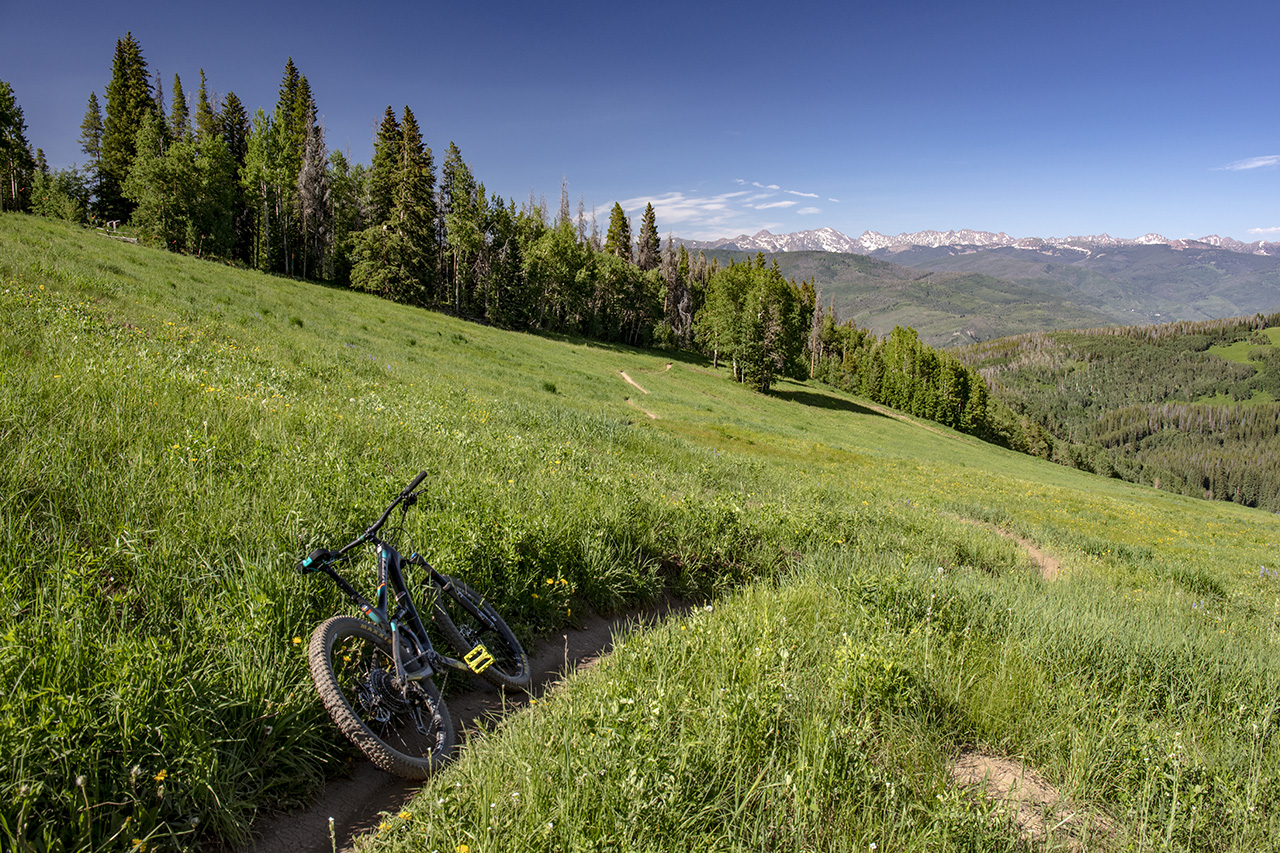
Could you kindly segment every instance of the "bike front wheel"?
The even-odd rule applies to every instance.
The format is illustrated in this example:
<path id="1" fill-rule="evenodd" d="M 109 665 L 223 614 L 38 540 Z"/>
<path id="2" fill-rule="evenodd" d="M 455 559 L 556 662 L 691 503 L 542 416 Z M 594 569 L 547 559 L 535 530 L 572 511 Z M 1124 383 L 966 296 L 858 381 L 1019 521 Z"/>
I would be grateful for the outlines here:
<path id="1" fill-rule="evenodd" d="M 512 631 L 485 598 L 459 579 L 441 576 L 444 580 L 433 608 L 433 619 L 459 655 L 484 679 L 497 686 L 507 688 L 523 688 L 531 683 L 531 670 L 527 655 Z M 463 604 L 464 600 L 481 615 L 476 616 Z"/>
<path id="2" fill-rule="evenodd" d="M 379 768 L 407 779 L 425 779 L 447 762 L 454 744 L 454 729 L 449 713 L 434 683 L 429 678 L 401 685 L 396 678 L 389 632 L 366 620 L 347 616 L 332 616 L 314 631 L 309 648 L 309 661 L 312 677 L 324 706 L 340 730 Z"/>

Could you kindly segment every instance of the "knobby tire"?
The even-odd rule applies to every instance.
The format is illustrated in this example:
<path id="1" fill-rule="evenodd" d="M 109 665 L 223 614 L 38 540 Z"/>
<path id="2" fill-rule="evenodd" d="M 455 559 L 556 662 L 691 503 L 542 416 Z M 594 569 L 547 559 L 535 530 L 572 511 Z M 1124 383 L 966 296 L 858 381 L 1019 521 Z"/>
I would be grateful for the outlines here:
<path id="1" fill-rule="evenodd" d="M 406 694 L 396 686 L 390 634 L 373 622 L 349 616 L 334 616 L 318 626 L 312 636 L 308 654 L 312 677 L 326 710 L 340 730 L 379 768 L 407 779 L 425 779 L 448 761 L 454 744 L 454 728 L 447 708 L 430 678 L 410 683 Z"/>

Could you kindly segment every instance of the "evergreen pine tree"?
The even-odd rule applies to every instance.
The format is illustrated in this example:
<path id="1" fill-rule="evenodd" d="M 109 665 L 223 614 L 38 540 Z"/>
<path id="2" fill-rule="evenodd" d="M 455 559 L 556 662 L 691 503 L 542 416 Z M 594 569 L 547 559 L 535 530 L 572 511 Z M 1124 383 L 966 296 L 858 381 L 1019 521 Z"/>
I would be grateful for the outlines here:
<path id="1" fill-rule="evenodd" d="M 123 186 L 132 166 L 136 151 L 137 136 L 145 116 L 157 114 L 146 66 L 140 46 L 130 33 L 117 41 L 111 79 L 107 87 L 101 154 L 101 184 L 100 206 L 106 219 L 127 219 L 134 205 L 123 196 Z"/>
<path id="2" fill-rule="evenodd" d="M 474 273 L 474 262 L 483 241 L 475 179 L 456 145 L 451 141 L 442 168 L 440 190 L 440 203 L 445 229 L 447 251 L 446 280 L 440 283 L 452 286 L 450 298 L 454 312 L 460 314 L 469 313 L 471 297 L 475 286 Z"/>
<path id="3" fill-rule="evenodd" d="M 654 269 L 658 266 L 660 258 L 660 241 L 656 224 L 656 216 L 653 206 L 649 202 L 644 212 L 638 242 L 636 260 L 637 265 L 643 271 Z"/>
<path id="4" fill-rule="evenodd" d="M 234 92 L 228 92 L 224 100 L 223 107 L 218 116 L 218 128 L 236 172 L 237 179 L 230 189 L 233 209 L 232 217 L 234 234 L 231 257 L 245 262 L 250 262 L 250 249 L 252 242 L 252 213 L 247 200 L 242 179 L 248 151 L 248 141 L 250 130 L 249 120 L 241 102 Z"/>
<path id="5" fill-rule="evenodd" d="M 222 126 L 217 112 L 208 95 L 205 73 L 201 68 L 200 73 L 200 85 L 198 91 L 194 127 L 197 138 L 202 141 L 222 135 Z"/>
<path id="6" fill-rule="evenodd" d="M 191 133 L 187 100 L 178 74 L 174 74 L 171 96 L 173 101 L 169 123 L 169 134 L 173 140 L 178 141 L 188 138 Z"/>
<path id="7" fill-rule="evenodd" d="M 610 221 L 604 246 L 604 251 L 629 261 L 632 259 L 631 248 L 632 243 L 630 222 L 620 204 L 615 202 L 611 212 Z"/>
<path id="8" fill-rule="evenodd" d="M 309 85 L 289 57 L 287 61 L 272 118 L 276 136 L 268 167 L 270 205 L 272 209 L 272 251 L 268 260 L 270 270 L 294 275 L 301 239 L 296 216 L 297 183 L 306 143 L 306 126 L 308 117 L 314 114 Z"/>
<path id="9" fill-rule="evenodd" d="M 0 80 L 0 212 L 8 210 L 25 210 L 29 208 L 35 160 L 25 135 L 26 127 L 22 110 L 9 83 Z"/>
<path id="10" fill-rule="evenodd" d="M 82 150 L 88 158 L 84 168 L 84 180 L 91 208 L 96 211 L 101 178 L 101 158 L 103 127 L 102 112 L 95 92 L 90 93 L 85 115 L 81 125 L 81 134 L 79 140 Z"/>
<path id="11" fill-rule="evenodd" d="M 400 166 L 391 218 L 396 228 L 405 240 L 403 260 L 403 300 L 421 304 L 427 302 L 434 292 L 438 255 L 436 232 L 437 211 L 435 198 L 436 180 L 432 151 L 424 144 L 417 120 L 406 104 L 401 122 Z"/>
<path id="12" fill-rule="evenodd" d="M 367 216 L 370 225 L 378 227 L 389 220 L 393 204 L 396 176 L 400 163 L 400 147 L 402 143 L 402 132 L 391 106 L 387 106 L 374 143 L 374 153 L 367 180 L 368 205 Z"/>
<path id="13" fill-rule="evenodd" d="M 374 172 L 378 173 L 376 192 L 379 204 L 389 200 L 390 206 L 384 221 L 372 220 L 355 242 L 352 286 L 405 302 L 422 304 L 430 300 L 435 292 L 437 258 L 434 162 L 430 150 L 424 144 L 413 112 L 406 106 L 399 128 L 398 142 L 383 137 L 394 125 L 394 114 L 389 123 L 385 117 L 375 148 L 374 166 L 370 173 L 371 209 L 375 201 Z"/>

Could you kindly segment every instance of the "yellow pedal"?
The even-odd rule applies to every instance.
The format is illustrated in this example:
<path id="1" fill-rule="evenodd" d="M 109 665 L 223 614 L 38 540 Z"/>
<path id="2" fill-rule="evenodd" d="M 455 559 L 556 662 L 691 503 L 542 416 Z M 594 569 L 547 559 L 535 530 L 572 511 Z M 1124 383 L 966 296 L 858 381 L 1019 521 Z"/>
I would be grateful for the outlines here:
<path id="1" fill-rule="evenodd" d="M 480 674 L 494 663 L 494 658 L 491 653 L 487 650 L 483 644 L 479 644 L 465 655 L 463 659 L 471 671 L 476 674 Z"/>

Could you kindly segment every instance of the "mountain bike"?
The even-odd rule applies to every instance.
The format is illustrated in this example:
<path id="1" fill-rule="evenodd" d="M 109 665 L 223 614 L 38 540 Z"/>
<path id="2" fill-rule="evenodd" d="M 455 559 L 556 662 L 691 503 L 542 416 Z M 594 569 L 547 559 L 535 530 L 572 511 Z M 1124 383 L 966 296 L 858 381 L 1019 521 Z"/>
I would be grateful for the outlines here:
<path id="1" fill-rule="evenodd" d="M 401 528 L 408 509 L 414 505 L 426 472 L 420 472 L 367 530 L 340 550 L 316 549 L 296 565 L 300 573 L 326 573 L 364 616 L 336 615 L 323 622 L 313 631 L 308 650 L 310 672 L 323 704 L 338 728 L 376 765 L 389 772 L 410 779 L 424 779 L 448 761 L 454 742 L 454 726 L 433 677 L 453 670 L 477 675 L 502 688 L 527 687 L 531 679 L 529 660 L 517 638 L 489 602 L 464 582 L 441 573 L 415 552 L 406 559 L 378 533 L 398 506 Z M 431 620 L 460 658 L 437 652 L 418 611 L 405 576 L 406 567 L 426 569 L 431 596 Z M 361 594 L 335 567 L 355 557 L 363 545 L 371 547 L 376 557 L 377 585 L 372 601 Z"/>

